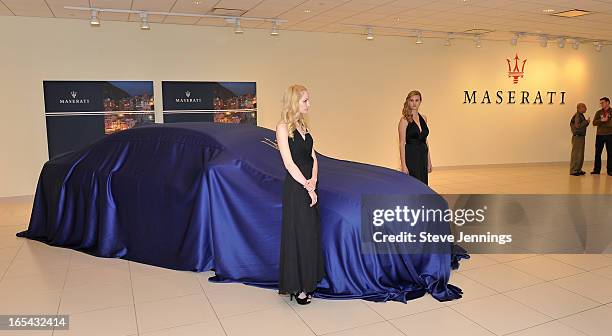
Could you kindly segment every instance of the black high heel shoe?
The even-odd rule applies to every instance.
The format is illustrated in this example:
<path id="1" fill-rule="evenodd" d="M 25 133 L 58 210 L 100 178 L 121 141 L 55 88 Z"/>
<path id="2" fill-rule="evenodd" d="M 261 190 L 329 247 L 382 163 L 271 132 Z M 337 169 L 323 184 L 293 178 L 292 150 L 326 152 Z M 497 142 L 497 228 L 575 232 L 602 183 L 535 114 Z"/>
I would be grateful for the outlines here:
<path id="1" fill-rule="evenodd" d="M 310 300 L 308 296 L 301 298 L 298 297 L 299 293 L 291 293 L 290 296 L 290 301 L 292 301 L 294 297 L 295 298 L 297 303 L 301 305 L 305 305 L 310 303 Z"/>

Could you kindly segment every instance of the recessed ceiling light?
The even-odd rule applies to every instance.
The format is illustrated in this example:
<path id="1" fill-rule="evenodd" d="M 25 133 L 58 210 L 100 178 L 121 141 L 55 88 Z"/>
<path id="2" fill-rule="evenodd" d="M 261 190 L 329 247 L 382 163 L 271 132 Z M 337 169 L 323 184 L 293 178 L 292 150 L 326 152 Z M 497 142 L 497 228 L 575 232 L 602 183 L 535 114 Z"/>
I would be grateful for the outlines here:
<path id="1" fill-rule="evenodd" d="M 309 13 L 312 11 L 310 9 L 306 9 L 305 8 L 304 13 Z"/>
<path id="2" fill-rule="evenodd" d="M 201 3 L 201 1 L 199 0 L 195 0 L 193 1 L 194 5 L 200 5 Z"/>
<path id="3" fill-rule="evenodd" d="M 542 10 L 543 12 L 549 14 L 547 13 L 552 13 L 556 10 L 552 9 L 544 9 Z"/>
<path id="4" fill-rule="evenodd" d="M 556 16 L 570 18 L 578 17 L 581 16 L 591 14 L 591 12 L 585 10 L 573 9 L 571 10 L 565 11 L 552 14 L 550 15 Z"/>

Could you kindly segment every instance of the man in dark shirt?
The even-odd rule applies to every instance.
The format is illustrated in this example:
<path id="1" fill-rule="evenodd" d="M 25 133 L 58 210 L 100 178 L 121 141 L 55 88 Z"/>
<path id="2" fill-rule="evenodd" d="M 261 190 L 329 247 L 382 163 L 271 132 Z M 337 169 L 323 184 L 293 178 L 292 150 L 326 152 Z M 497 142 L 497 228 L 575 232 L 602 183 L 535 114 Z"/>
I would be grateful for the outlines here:
<path id="1" fill-rule="evenodd" d="M 570 127 L 572 134 L 572 147 L 570 167 L 570 175 L 575 176 L 580 176 L 586 174 L 582 169 L 584 160 L 585 138 L 587 128 L 591 119 L 587 119 L 583 116 L 587 109 L 585 103 L 579 103 L 577 106 L 577 111 L 570 120 Z"/>
<path id="2" fill-rule="evenodd" d="M 612 165 L 611 158 L 612 156 L 610 152 L 612 145 L 612 109 L 610 109 L 610 101 L 608 97 L 604 97 L 600 99 L 601 109 L 595 113 L 593 120 L 593 125 L 597 127 L 597 131 L 595 147 L 595 161 L 593 170 L 590 174 L 600 174 L 601 166 L 601 156 L 605 144 L 607 155 L 607 174 L 612 176 Z"/>

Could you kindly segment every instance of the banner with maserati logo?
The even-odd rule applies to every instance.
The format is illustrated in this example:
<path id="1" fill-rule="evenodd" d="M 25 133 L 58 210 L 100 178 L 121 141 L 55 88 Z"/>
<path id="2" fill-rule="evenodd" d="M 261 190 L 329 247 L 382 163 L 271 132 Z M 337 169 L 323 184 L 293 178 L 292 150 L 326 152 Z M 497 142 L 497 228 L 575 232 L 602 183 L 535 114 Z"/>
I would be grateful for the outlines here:
<path id="1" fill-rule="evenodd" d="M 566 103 L 567 91 L 563 90 L 552 90 L 548 88 L 545 90 L 523 90 L 519 84 L 519 78 L 522 84 L 529 79 L 526 76 L 526 68 L 527 59 L 519 57 L 517 52 L 513 58 L 506 58 L 507 66 L 507 72 L 504 72 L 511 81 L 513 85 L 511 89 L 488 89 L 483 91 L 471 90 L 464 90 L 463 95 L 463 104 L 478 104 L 489 105 L 493 104 L 528 105 L 551 105 L 555 104 L 562 105 Z M 503 74 L 500 70 L 499 75 Z"/>
<path id="2" fill-rule="evenodd" d="M 164 123 L 204 121 L 208 122 L 257 124 L 256 82 L 194 82 L 172 81 L 162 81 L 162 87 Z"/>
<path id="3" fill-rule="evenodd" d="M 154 110 L 153 81 L 43 81 L 49 157 L 51 158 L 66 152 L 78 149 L 109 134 L 155 121 Z"/>

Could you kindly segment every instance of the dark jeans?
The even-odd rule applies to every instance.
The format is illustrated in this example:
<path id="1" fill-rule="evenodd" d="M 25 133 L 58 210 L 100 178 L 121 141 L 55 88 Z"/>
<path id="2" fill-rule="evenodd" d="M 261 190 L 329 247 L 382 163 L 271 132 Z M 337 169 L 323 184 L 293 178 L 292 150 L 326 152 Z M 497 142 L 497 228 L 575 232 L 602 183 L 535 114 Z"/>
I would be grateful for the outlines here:
<path id="1" fill-rule="evenodd" d="M 595 159 L 593 171 L 599 173 L 601 169 L 601 157 L 603 150 L 605 144 L 607 156 L 607 173 L 612 175 L 612 163 L 611 159 L 612 141 L 612 135 L 596 135 L 595 152 Z"/>

